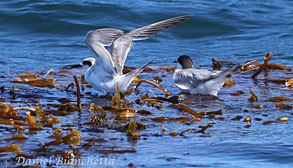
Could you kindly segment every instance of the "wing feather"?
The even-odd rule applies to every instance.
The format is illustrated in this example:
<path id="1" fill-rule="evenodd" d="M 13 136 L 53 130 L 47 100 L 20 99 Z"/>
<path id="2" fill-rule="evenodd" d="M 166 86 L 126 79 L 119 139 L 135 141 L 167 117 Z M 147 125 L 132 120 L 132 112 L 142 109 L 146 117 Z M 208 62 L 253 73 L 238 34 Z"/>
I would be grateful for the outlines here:
<path id="1" fill-rule="evenodd" d="M 108 28 L 103 28 L 105 29 L 92 30 L 87 33 L 85 40 L 86 45 L 94 52 L 96 60 L 96 64 L 101 65 L 103 66 L 106 71 L 111 72 L 116 72 L 116 69 L 114 68 L 114 64 L 111 56 L 107 49 L 103 46 L 110 46 L 114 40 L 123 35 L 123 31 L 122 31 L 118 29 Z"/>
<path id="2" fill-rule="evenodd" d="M 130 33 L 125 34 L 133 40 L 133 41 L 140 40 L 144 40 L 156 34 L 161 31 L 165 30 L 177 24 L 182 22 L 187 19 L 188 19 L 193 15 L 183 15 L 185 16 L 180 16 L 171 18 L 166 20 L 161 21 L 138 29 L 128 32 Z"/>
<path id="3" fill-rule="evenodd" d="M 189 69 L 179 69 L 175 70 L 173 77 L 173 78 L 175 85 L 183 90 L 188 90 L 196 87 L 206 81 L 214 78 L 221 72 L 219 71 L 209 71 L 205 69 L 196 69 L 193 68 Z"/>
<path id="4" fill-rule="evenodd" d="M 188 19 L 193 15 L 183 15 L 185 16 L 180 16 L 161 21 L 141 28 L 136 29 L 120 37 L 116 40 L 113 43 L 113 45 L 111 51 L 112 58 L 114 62 L 114 64 L 119 74 L 122 74 L 122 72 L 126 58 L 127 58 L 128 53 L 133 45 L 133 41 L 142 40 L 144 40 L 150 37 L 151 37 L 159 32 L 167 29 L 177 24 L 182 22 L 187 19 Z"/>

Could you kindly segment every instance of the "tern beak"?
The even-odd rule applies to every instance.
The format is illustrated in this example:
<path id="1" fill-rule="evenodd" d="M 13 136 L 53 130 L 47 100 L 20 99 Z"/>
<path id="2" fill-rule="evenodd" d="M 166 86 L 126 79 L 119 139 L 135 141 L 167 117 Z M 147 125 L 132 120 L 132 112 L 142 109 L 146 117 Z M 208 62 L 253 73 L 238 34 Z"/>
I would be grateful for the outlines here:
<path id="1" fill-rule="evenodd" d="M 178 63 L 178 60 L 174 61 L 172 62 L 174 63 Z"/>

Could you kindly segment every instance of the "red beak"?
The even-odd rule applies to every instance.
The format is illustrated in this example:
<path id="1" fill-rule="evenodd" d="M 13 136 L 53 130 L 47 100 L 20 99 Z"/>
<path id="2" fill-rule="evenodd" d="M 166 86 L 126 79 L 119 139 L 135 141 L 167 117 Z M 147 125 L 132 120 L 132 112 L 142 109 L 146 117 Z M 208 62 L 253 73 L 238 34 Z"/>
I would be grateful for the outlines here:
<path id="1" fill-rule="evenodd" d="M 174 61 L 172 62 L 174 63 L 178 63 L 178 60 Z"/>

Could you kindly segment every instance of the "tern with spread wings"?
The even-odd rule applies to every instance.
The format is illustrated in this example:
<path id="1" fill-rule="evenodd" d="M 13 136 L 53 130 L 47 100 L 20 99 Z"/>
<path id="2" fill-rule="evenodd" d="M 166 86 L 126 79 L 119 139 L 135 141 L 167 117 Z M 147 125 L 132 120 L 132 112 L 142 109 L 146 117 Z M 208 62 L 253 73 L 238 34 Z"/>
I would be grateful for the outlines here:
<path id="1" fill-rule="evenodd" d="M 85 73 L 85 80 L 96 90 L 108 93 L 115 93 L 117 84 L 121 91 L 125 91 L 136 76 L 147 66 L 150 62 L 146 64 L 140 68 L 134 70 L 126 74 L 123 74 L 124 63 L 131 48 L 133 44 L 133 41 L 143 40 L 147 39 L 152 36 L 159 32 L 167 29 L 190 18 L 193 15 L 185 15 L 172 18 L 155 23 L 129 32 L 124 34 L 122 30 L 111 28 L 105 28 L 96 30 L 92 30 L 87 33 L 85 40 L 86 45 L 94 52 L 95 56 L 94 58 L 88 58 L 84 59 L 81 65 L 87 69 Z M 112 44 L 111 53 L 104 47 L 111 46 Z"/>
<path id="2" fill-rule="evenodd" d="M 175 85 L 183 91 L 192 94 L 197 94 L 208 95 L 217 96 L 218 92 L 227 80 L 231 78 L 233 74 L 237 73 L 237 72 L 241 67 L 243 65 L 238 65 L 229 69 L 222 71 L 211 71 L 204 69 L 200 69 L 194 68 L 193 62 L 191 58 L 190 57 L 186 55 L 182 55 L 174 62 L 178 63 L 177 67 L 174 72 L 173 77 L 173 78 Z"/>

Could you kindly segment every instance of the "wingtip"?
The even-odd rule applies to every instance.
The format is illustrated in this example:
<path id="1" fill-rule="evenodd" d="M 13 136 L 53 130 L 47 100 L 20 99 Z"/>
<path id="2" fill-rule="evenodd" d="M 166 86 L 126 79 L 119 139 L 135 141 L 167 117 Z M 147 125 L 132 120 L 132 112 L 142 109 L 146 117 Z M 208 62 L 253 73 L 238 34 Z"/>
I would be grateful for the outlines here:
<path id="1" fill-rule="evenodd" d="M 147 67 L 149 65 L 154 63 L 156 61 L 152 60 L 150 61 L 143 66 L 143 68 Z"/>
<path id="2" fill-rule="evenodd" d="M 185 15 L 183 16 L 190 17 L 194 16 L 195 15 L 187 14 L 189 15 Z"/>
<path id="3" fill-rule="evenodd" d="M 188 14 L 186 15 L 179 16 L 177 17 L 182 17 L 188 19 L 194 15 Z"/>

